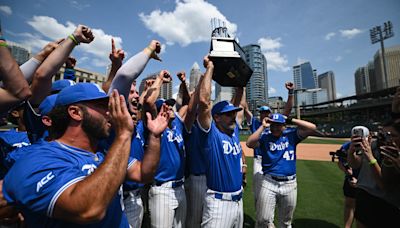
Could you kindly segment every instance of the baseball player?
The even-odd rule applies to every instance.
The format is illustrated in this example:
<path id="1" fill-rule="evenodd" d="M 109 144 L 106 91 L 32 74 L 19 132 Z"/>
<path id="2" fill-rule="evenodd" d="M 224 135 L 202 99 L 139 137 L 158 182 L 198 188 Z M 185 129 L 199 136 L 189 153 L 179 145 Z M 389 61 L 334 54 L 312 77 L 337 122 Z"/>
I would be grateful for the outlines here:
<path id="1" fill-rule="evenodd" d="M 246 94 L 244 91 L 243 96 L 241 101 L 241 105 L 243 108 L 244 116 L 246 117 L 247 123 L 250 127 L 251 133 L 254 133 L 261 125 L 263 119 L 271 114 L 272 110 L 267 106 L 262 106 L 258 109 L 260 117 L 259 119 L 255 118 L 249 109 L 246 99 Z M 255 203 L 257 203 L 260 187 L 261 182 L 263 178 L 261 161 L 262 160 L 259 148 L 255 148 L 254 150 L 253 171 L 253 188 Z M 289 116 L 294 102 L 294 84 L 291 82 L 286 82 L 285 87 L 288 91 L 288 98 L 283 113 L 285 116 Z M 243 113 L 239 111 L 238 118 L 243 118 Z M 269 131 L 268 127 L 265 131 Z"/>
<path id="2" fill-rule="evenodd" d="M 211 108 L 211 104 L 210 100 L 211 94 L 211 83 L 214 67 L 212 62 L 205 56 L 204 63 L 206 70 L 204 78 L 200 85 L 198 116 L 197 120 L 204 145 L 202 151 L 205 159 L 206 165 L 207 190 L 203 208 L 202 227 L 243 227 L 243 221 L 242 184 L 242 150 L 239 139 L 239 128 L 236 119 L 236 113 L 243 109 L 233 105 L 227 101 L 220 101 Z"/>
<path id="3" fill-rule="evenodd" d="M 4 197 L 8 203 L 22 208 L 27 222 L 31 227 L 86 227 L 90 226 L 103 227 L 129 227 L 123 210 L 120 187 L 125 177 L 135 180 L 140 174 L 128 166 L 131 139 L 133 127 L 130 114 L 127 110 L 124 98 L 114 91 L 108 104 L 108 96 L 96 85 L 89 83 L 80 83 L 63 90 L 58 94 L 55 106 L 50 116 L 52 120 L 52 131 L 55 131 L 55 141 L 44 143 L 33 149 L 30 154 L 19 159 L 14 165 L 4 179 L 3 188 Z M 168 113 L 163 113 L 154 120 L 148 119 L 147 126 L 149 130 L 150 141 L 159 142 L 160 135 L 167 125 L 168 119 Z M 115 139 L 106 157 L 101 153 L 95 153 L 98 140 L 108 136 L 111 122 L 115 131 Z M 159 143 L 149 144 L 154 146 L 151 160 L 156 159 L 159 152 Z M 149 170 L 155 169 L 155 165 L 150 162 L 147 168 Z M 108 105 L 111 118 L 107 118 L 108 114 Z"/>
<path id="4" fill-rule="evenodd" d="M 124 64 L 121 66 L 124 55 L 124 51 L 120 49 L 116 50 L 113 38 L 111 41 L 111 48 L 110 59 L 112 64 L 108 80 L 103 84 L 103 88 L 110 92 L 109 87 L 117 90 L 126 96 L 128 103 L 128 110 L 131 115 L 134 126 L 134 132 L 132 137 L 130 157 L 133 158 L 132 163 L 129 165 L 139 173 L 147 173 L 142 170 L 142 164 L 145 154 L 147 154 L 146 138 L 145 127 L 141 120 L 138 121 L 139 117 L 138 105 L 139 101 L 139 95 L 136 86 L 135 80 L 144 69 L 150 59 L 160 60 L 157 54 L 161 51 L 161 46 L 159 42 L 155 40 L 151 41 L 148 47 L 144 48 L 143 50 L 132 57 Z M 123 190 L 125 212 L 131 227 L 141 227 L 144 213 L 143 203 L 140 193 L 145 183 L 151 182 L 154 175 L 154 170 L 152 171 L 153 175 L 140 177 L 139 181 L 124 181 Z M 113 140 L 109 139 L 109 146 Z M 158 160 L 154 161 L 158 164 Z"/>
<path id="5" fill-rule="evenodd" d="M 281 114 L 273 114 L 269 117 L 264 118 L 263 123 L 248 139 L 246 145 L 251 148 L 260 148 L 262 159 L 262 169 L 264 177 L 260 186 L 260 190 L 259 197 L 256 204 L 256 211 L 257 227 L 274 227 L 274 215 L 276 203 L 278 205 L 279 227 L 291 227 L 291 224 L 296 204 L 297 194 L 296 169 L 296 145 L 316 130 L 316 126 L 309 122 L 302 120 L 287 118 Z M 286 128 L 285 123 L 298 125 L 297 128 Z M 264 130 L 270 126 L 270 133 Z"/>
<path id="6" fill-rule="evenodd" d="M 164 83 L 170 83 L 172 79 L 168 71 L 162 70 L 148 91 L 144 100 L 144 110 L 148 110 L 154 115 L 160 108 L 164 104 L 168 106 L 171 118 L 168 126 L 162 134 L 161 143 L 160 161 L 154 177 L 154 180 L 148 193 L 149 199 L 149 208 L 151 224 L 152 227 L 184 227 L 186 215 L 186 199 L 184 187 L 184 173 L 185 149 L 183 139 L 184 124 L 179 114 L 173 112 L 172 107 L 176 104 L 174 99 L 165 100 L 157 98 L 160 92 L 161 85 Z"/>

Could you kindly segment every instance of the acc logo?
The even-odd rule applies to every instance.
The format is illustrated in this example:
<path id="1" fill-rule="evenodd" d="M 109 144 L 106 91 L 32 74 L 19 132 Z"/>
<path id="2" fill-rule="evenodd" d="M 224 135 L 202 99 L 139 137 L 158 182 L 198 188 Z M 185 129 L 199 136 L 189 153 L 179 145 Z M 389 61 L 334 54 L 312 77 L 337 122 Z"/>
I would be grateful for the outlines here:
<path id="1" fill-rule="evenodd" d="M 87 170 L 87 175 L 89 175 L 94 172 L 97 167 L 98 166 L 96 166 L 93 164 L 87 164 L 83 165 L 81 170 L 83 171 Z"/>
<path id="2" fill-rule="evenodd" d="M 283 150 L 289 147 L 289 142 L 285 141 L 287 142 L 281 142 L 277 144 L 276 144 L 272 142 L 269 143 L 270 151 L 281 150 Z"/>
<path id="3" fill-rule="evenodd" d="M 238 146 L 235 142 L 233 146 L 229 141 L 223 140 L 222 139 L 224 154 L 228 154 L 233 153 L 231 154 L 235 155 L 239 154 L 241 150 L 240 146 Z"/>
<path id="4" fill-rule="evenodd" d="M 38 191 L 47 183 L 55 177 L 52 173 L 53 172 L 49 172 L 46 176 L 41 179 L 37 184 L 37 187 L 36 192 L 40 192 Z"/>

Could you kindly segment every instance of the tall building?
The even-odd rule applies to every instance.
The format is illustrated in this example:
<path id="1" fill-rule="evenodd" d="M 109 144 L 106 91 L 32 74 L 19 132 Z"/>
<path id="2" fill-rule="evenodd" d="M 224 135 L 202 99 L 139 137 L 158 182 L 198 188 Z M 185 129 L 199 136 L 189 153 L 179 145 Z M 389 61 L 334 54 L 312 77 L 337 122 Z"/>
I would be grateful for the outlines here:
<path id="1" fill-rule="evenodd" d="M 312 89 L 316 88 L 316 70 L 315 73 L 309 61 L 301 64 L 293 66 L 293 78 L 295 86 L 295 89 L 299 90 L 300 89 Z"/>
<path id="2" fill-rule="evenodd" d="M 190 72 L 189 87 L 189 91 L 194 91 L 199 81 L 202 74 L 202 73 L 199 66 L 197 62 L 195 62 L 192 67 Z"/>
<path id="3" fill-rule="evenodd" d="M 325 89 L 327 90 L 328 100 L 329 101 L 335 100 L 336 98 L 336 93 L 335 78 L 334 74 L 332 71 L 328 71 L 318 76 L 318 87 L 321 88 Z"/>
<path id="4" fill-rule="evenodd" d="M 399 86 L 400 84 L 400 45 L 389 47 L 390 48 L 385 48 L 385 55 L 387 74 L 388 86 L 389 88 Z M 383 61 L 382 57 L 381 50 L 378 50 L 374 56 L 374 67 L 375 69 L 374 80 L 372 80 L 371 87 L 372 92 L 379 90 L 385 89 L 386 87 L 385 83 Z"/>
<path id="5" fill-rule="evenodd" d="M 31 51 L 30 48 L 29 48 L 17 43 L 9 41 L 7 41 L 8 47 L 9 51 L 10 49 L 11 54 L 19 65 L 21 65 L 27 61 L 28 61 L 31 55 Z"/>
<path id="6" fill-rule="evenodd" d="M 267 65 L 267 61 L 261 50 L 260 45 L 251 44 L 243 47 L 242 49 L 244 50 L 247 64 L 253 69 L 253 73 L 251 77 L 246 86 L 246 98 L 249 105 L 249 109 L 254 113 L 258 107 L 267 103 L 268 99 L 268 82 Z"/>
<path id="7" fill-rule="evenodd" d="M 373 73 L 374 65 L 371 61 L 370 63 L 363 67 L 359 67 L 354 74 L 355 86 L 356 95 L 359 95 L 371 92 L 370 81 L 370 76 L 371 74 L 373 78 Z"/>
<path id="8" fill-rule="evenodd" d="M 168 83 L 163 83 L 161 87 L 160 94 L 159 94 L 158 98 L 168 99 L 172 98 L 172 82 Z M 159 72 L 157 72 L 152 74 L 151 74 L 142 80 L 139 87 L 139 93 L 142 94 L 144 90 L 145 82 L 148 79 L 156 79 L 157 75 L 158 77 Z"/>
<path id="9" fill-rule="evenodd" d="M 105 80 L 106 80 L 106 76 L 102 74 L 94 72 L 84 69 L 76 67 L 73 69 L 75 70 L 76 82 L 88 82 L 98 84 L 100 87 Z M 66 65 L 62 66 L 53 78 L 53 81 L 64 79 L 65 66 Z"/>
<path id="10" fill-rule="evenodd" d="M 315 69 L 313 69 L 313 73 L 314 85 L 315 87 L 313 88 L 318 88 L 318 84 L 319 86 L 318 81 L 318 77 L 317 70 Z"/>

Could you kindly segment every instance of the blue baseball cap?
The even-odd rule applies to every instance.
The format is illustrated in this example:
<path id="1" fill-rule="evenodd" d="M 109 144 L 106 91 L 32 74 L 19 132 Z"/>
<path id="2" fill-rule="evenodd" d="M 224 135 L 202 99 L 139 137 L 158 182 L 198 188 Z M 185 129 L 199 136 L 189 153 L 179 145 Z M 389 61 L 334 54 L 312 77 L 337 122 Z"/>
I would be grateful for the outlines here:
<path id="1" fill-rule="evenodd" d="M 158 111 L 159 110 L 160 110 L 161 107 L 164 103 L 170 106 L 174 106 L 176 102 L 176 100 L 171 98 L 172 99 L 167 99 L 167 100 L 160 98 L 159 100 L 158 98 L 156 102 L 155 103 Z"/>
<path id="2" fill-rule="evenodd" d="M 227 112 L 238 111 L 242 110 L 242 108 L 234 106 L 233 104 L 227 101 L 221 101 L 217 103 L 216 103 L 213 107 L 211 111 L 212 115 L 225 113 Z"/>
<path id="3" fill-rule="evenodd" d="M 270 107 L 266 106 L 260 106 L 262 107 L 258 108 L 258 111 L 261 111 L 259 112 L 263 111 L 267 111 L 271 112 L 271 111 Z"/>
<path id="4" fill-rule="evenodd" d="M 271 119 L 271 122 L 277 123 L 284 124 L 286 123 L 286 119 L 284 115 L 278 113 L 274 113 L 276 114 L 272 114 L 269 118 Z"/>
<path id="5" fill-rule="evenodd" d="M 42 102 L 39 106 L 39 111 L 42 116 L 45 116 L 54 108 L 56 100 L 58 95 L 56 94 L 52 94 L 54 95 L 47 96 Z"/>
<path id="6" fill-rule="evenodd" d="M 78 84 L 65 88 L 61 90 L 57 97 L 56 101 L 55 106 L 62 106 L 84 101 L 90 101 L 95 100 L 104 99 L 108 98 L 108 96 L 97 84 L 89 83 L 78 83 Z"/>
<path id="7" fill-rule="evenodd" d="M 60 91 L 65 88 L 76 84 L 74 81 L 66 79 L 61 79 L 63 80 L 58 80 L 52 83 L 51 93 L 52 92 Z"/>

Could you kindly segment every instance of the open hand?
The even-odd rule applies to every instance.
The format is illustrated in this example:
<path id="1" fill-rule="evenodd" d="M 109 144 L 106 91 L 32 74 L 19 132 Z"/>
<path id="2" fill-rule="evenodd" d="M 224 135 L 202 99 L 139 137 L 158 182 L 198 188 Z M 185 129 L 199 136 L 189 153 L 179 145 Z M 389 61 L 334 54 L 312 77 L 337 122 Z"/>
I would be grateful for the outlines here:
<path id="1" fill-rule="evenodd" d="M 160 136 L 163 131 L 167 128 L 169 121 L 170 117 L 169 113 L 168 109 L 169 110 L 168 106 L 165 104 L 163 104 L 163 105 L 160 110 L 160 111 L 157 116 L 153 121 L 151 115 L 149 112 L 146 112 L 147 120 L 147 126 L 148 130 L 156 136 Z"/>
<path id="2" fill-rule="evenodd" d="M 116 133 L 116 135 L 120 135 L 127 134 L 132 135 L 133 129 L 133 125 L 132 118 L 129 112 L 128 111 L 125 99 L 123 95 L 119 95 L 118 91 L 114 90 L 111 95 L 109 99 L 109 110 L 110 120 L 114 129 Z"/>

